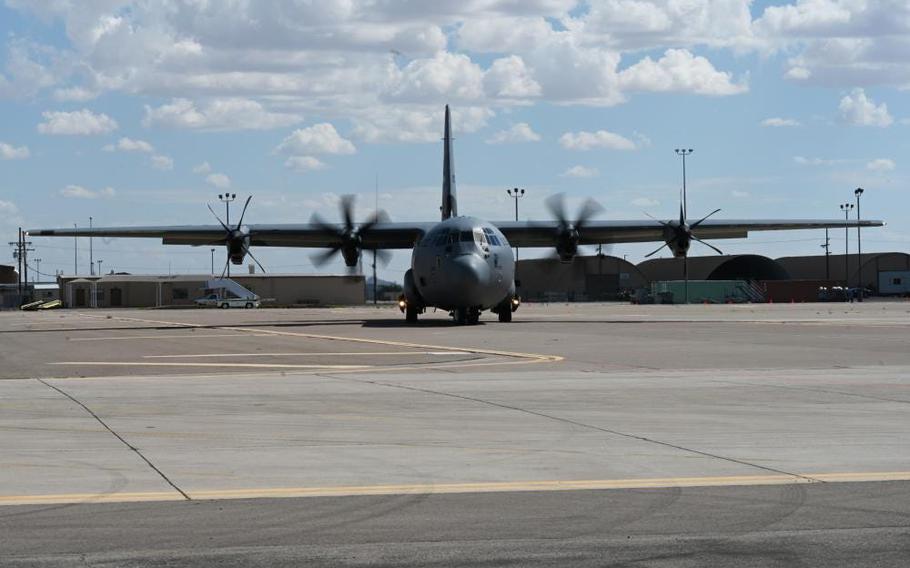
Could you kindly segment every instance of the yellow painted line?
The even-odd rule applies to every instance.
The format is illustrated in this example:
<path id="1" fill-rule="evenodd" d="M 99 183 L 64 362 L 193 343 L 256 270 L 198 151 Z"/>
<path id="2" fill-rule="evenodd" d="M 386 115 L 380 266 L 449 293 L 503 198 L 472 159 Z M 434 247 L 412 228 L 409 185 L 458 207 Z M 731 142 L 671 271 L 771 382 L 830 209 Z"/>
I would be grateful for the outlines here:
<path id="1" fill-rule="evenodd" d="M 416 349 L 459 351 L 469 353 L 475 353 L 516 358 L 538 360 L 548 362 L 557 362 L 565 359 L 561 356 L 516 352 L 470 347 L 444 346 L 366 338 L 346 337 L 262 329 L 254 329 L 239 327 L 226 327 L 222 329 L 278 335 L 333 341 L 341 341 L 402 347 Z"/>
<path id="2" fill-rule="evenodd" d="M 451 355 L 464 355 L 465 353 L 461 351 L 401 351 L 397 352 L 287 352 L 265 353 L 260 352 L 254 353 L 224 353 L 173 355 L 144 355 L 143 358 L 152 359 L 159 358 L 212 358 L 235 357 L 299 357 L 332 356 L 385 356 L 408 355 L 440 356 Z"/>
<path id="3" fill-rule="evenodd" d="M 217 363 L 177 362 L 149 362 L 145 361 L 135 362 L 76 361 L 48 362 L 47 364 L 52 365 L 99 366 L 120 366 L 133 367 L 137 366 L 158 367 L 217 367 L 224 368 L 228 367 L 266 369 L 330 369 L 359 370 L 369 368 L 369 365 L 295 364 Z"/>
<path id="4" fill-rule="evenodd" d="M 223 330 L 238 331 L 261 335 L 261 334 L 323 340 L 390 346 L 436 351 L 455 351 L 521 359 L 531 362 L 559 362 L 564 360 L 562 356 L 516 352 L 469 347 L 445 346 L 376 339 L 326 335 L 250 328 L 239 326 L 228 326 L 216 326 Z M 198 324 L 173 322 L 116 316 L 115 319 L 187 327 L 191 328 L 202 327 Z"/>
<path id="5" fill-rule="evenodd" d="M 223 334 L 203 334 L 190 333 L 182 335 L 155 335 L 133 336 L 102 337 L 80 338 L 70 338 L 69 341 L 77 342 L 94 341 L 140 340 L 161 339 L 190 339 L 213 338 L 240 337 L 250 337 L 249 333 Z M 262 337 L 271 337 L 263 335 Z"/>
<path id="6" fill-rule="evenodd" d="M 195 500 L 319 497 L 426 494 L 460 494 L 502 492 L 536 492 L 629 489 L 656 489 L 690 487 L 753 486 L 804 484 L 818 482 L 859 482 L 910 481 L 910 470 L 901 472 L 809 473 L 801 477 L 781 474 L 744 476 L 684 477 L 599 480 L 532 480 L 508 482 L 445 483 L 435 484 L 397 484 L 346 486 L 259 488 L 186 491 Z M 99 502 L 184 501 L 177 492 L 162 492 L 49 494 L 41 495 L 0 495 L 0 505 Z"/>

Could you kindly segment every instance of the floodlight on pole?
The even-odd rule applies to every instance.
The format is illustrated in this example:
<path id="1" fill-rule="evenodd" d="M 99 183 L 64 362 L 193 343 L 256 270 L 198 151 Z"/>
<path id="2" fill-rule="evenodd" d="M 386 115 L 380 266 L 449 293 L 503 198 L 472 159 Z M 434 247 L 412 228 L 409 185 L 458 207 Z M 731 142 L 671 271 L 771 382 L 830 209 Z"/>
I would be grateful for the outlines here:
<path id="1" fill-rule="evenodd" d="M 845 276 L 844 280 L 845 282 L 845 287 L 849 288 L 849 228 L 848 224 L 850 211 L 855 207 L 852 203 L 844 203 L 840 205 L 840 209 L 845 213 Z"/>
<path id="2" fill-rule="evenodd" d="M 693 148 L 683 149 L 678 148 L 674 150 L 676 154 L 682 158 L 682 179 L 683 183 L 682 187 L 681 210 L 681 223 L 687 223 L 687 212 L 686 161 L 686 157 L 694 152 Z M 685 304 L 689 303 L 688 268 L 688 251 L 683 257 L 684 283 Z"/>
<path id="3" fill-rule="evenodd" d="M 507 194 L 514 199 L 515 222 L 519 220 L 518 200 L 525 195 L 526 191 L 524 188 L 518 188 L 516 187 L 511 189 L 507 189 Z M 518 247 L 515 247 L 515 257 L 516 263 L 518 260 Z"/>
<path id="4" fill-rule="evenodd" d="M 858 269 L 858 277 L 859 281 L 858 286 L 860 293 L 858 300 L 862 303 L 864 294 L 863 273 L 863 263 L 861 255 L 861 232 L 860 221 L 861 217 L 860 206 L 860 197 L 864 192 L 864 188 L 859 187 L 854 190 L 854 194 L 856 198 L 857 224 L 857 238 L 858 242 L 857 247 Z"/>
<path id="5" fill-rule="evenodd" d="M 237 198 L 235 193 L 226 193 L 218 195 L 219 200 L 225 203 L 226 213 L 225 225 L 230 226 L 229 206 L 231 202 Z M 227 277 L 230 278 L 230 262 L 228 262 L 226 266 L 227 270 Z"/>

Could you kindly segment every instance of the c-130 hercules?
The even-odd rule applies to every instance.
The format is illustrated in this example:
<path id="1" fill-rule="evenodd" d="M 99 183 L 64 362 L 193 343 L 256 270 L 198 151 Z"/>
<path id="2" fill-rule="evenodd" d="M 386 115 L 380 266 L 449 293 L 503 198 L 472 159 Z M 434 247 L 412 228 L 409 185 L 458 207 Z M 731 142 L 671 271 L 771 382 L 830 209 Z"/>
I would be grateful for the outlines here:
<path id="1" fill-rule="evenodd" d="M 314 214 L 310 224 L 267 224 L 243 225 L 243 218 L 250 201 L 248 197 L 237 226 L 228 226 L 218 218 L 220 225 L 94 228 L 90 229 L 51 229 L 29 230 L 31 236 L 85 236 L 143 238 L 161 238 L 163 244 L 204 246 L 223 245 L 227 251 L 227 261 L 239 266 L 249 253 L 252 246 L 327 248 L 314 259 L 320 264 L 340 252 L 347 267 L 356 267 L 363 249 L 380 254 L 387 249 L 412 249 L 411 268 L 404 274 L 404 292 L 399 302 L 408 322 L 415 322 L 428 307 L 449 311 L 457 324 L 476 324 L 484 309 L 496 313 L 500 322 L 509 322 L 520 302 L 516 293 L 515 266 L 512 247 L 555 247 L 555 253 L 563 263 L 570 261 L 577 255 L 579 245 L 663 241 L 676 257 L 686 257 L 692 240 L 745 237 L 752 231 L 883 226 L 882 221 L 806 220 L 708 220 L 719 209 L 693 223 L 687 220 L 683 196 L 678 220 L 593 221 L 592 217 L 602 208 L 590 198 L 585 202 L 574 220 L 567 217 L 561 195 L 551 196 L 546 203 L 555 220 L 545 222 L 531 221 L 488 222 L 474 217 L 458 216 L 449 105 L 445 110 L 441 222 L 389 223 L 379 211 L 359 226 L 353 222 L 353 196 L 346 196 L 341 199 L 342 224 L 329 224 Z"/>

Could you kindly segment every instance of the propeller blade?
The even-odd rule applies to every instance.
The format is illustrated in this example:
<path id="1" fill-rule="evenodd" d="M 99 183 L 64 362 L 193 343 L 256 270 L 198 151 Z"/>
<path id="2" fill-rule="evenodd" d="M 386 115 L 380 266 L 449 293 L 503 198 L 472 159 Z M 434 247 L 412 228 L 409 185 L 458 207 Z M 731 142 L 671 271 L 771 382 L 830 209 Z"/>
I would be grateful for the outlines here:
<path id="1" fill-rule="evenodd" d="M 359 226 L 358 230 L 358 234 L 363 235 L 371 229 L 375 224 L 382 223 L 389 221 L 389 217 L 384 210 L 378 210 L 370 215 L 366 221 Z"/>
<path id="2" fill-rule="evenodd" d="M 310 223 L 317 226 L 317 227 L 325 236 L 338 237 L 340 236 L 340 232 L 337 227 L 326 222 L 319 214 L 314 212 L 311 216 Z"/>
<path id="3" fill-rule="evenodd" d="M 245 215 L 248 206 L 253 195 L 249 195 L 244 205 L 241 215 L 237 224 L 237 230 L 241 227 L 243 219 Z"/>
<path id="4" fill-rule="evenodd" d="M 545 201 L 545 205 L 550 213 L 560 224 L 562 226 L 569 225 L 565 211 L 564 198 L 564 193 L 559 193 L 548 197 Z"/>
<path id="5" fill-rule="evenodd" d="M 591 218 L 604 210 L 602 206 L 592 198 L 588 198 L 584 202 L 579 212 L 574 228 L 579 229 L 585 225 Z"/>
<path id="6" fill-rule="evenodd" d="M 689 227 L 693 230 L 695 228 L 710 217 L 717 213 L 721 211 L 722 210 L 718 208 L 702 218 Z"/>
<path id="7" fill-rule="evenodd" d="M 645 258 L 649 258 L 654 255 L 661 251 L 664 248 L 669 246 L 667 245 L 669 244 L 665 243 L 662 245 L 657 249 L 650 253 L 646 255 L 645 254 Z"/>
<path id="8" fill-rule="evenodd" d="M 659 219 L 650 214 L 646 212 L 643 212 L 646 216 L 666 227 L 666 226 L 670 226 L 670 223 L 667 222 Z"/>
<path id="9" fill-rule="evenodd" d="M 353 215 L 355 199 L 354 195 L 347 194 L 340 197 L 340 207 L 345 227 L 345 232 L 352 232 L 354 228 L 354 224 Z"/>
<path id="10" fill-rule="evenodd" d="M 374 249 L 373 251 L 374 257 L 377 262 L 384 267 L 388 266 L 393 256 L 391 252 L 387 250 L 381 249 Z"/>
<path id="11" fill-rule="evenodd" d="M 210 204 L 207 204 L 207 206 L 210 211 L 216 219 L 221 225 L 225 230 L 226 232 L 230 233 L 231 229 L 221 220 L 219 216 L 215 213 Z"/>
<path id="12" fill-rule="evenodd" d="M 260 269 L 263 273 L 267 273 L 263 266 L 260 262 L 252 253 L 248 248 L 247 250 L 247 255 L 254 260 L 254 262 L 258 265 Z"/>
<path id="13" fill-rule="evenodd" d="M 342 248 L 339 246 L 333 246 L 333 247 L 315 254 L 311 255 L 311 260 L 315 266 L 320 267 L 330 261 L 332 257 L 338 253 Z"/>
<path id="14" fill-rule="evenodd" d="M 684 207 L 682 201 L 680 204 L 680 209 L 679 224 L 680 226 L 684 225 L 686 220 L 685 215 Z"/>
<path id="15" fill-rule="evenodd" d="M 221 279 L 224 279 L 226 272 L 227 272 L 230 261 L 230 256 L 228 253 L 226 260 L 226 261 L 221 274 Z"/>
<path id="16" fill-rule="evenodd" d="M 709 243 L 693 235 L 692 234 L 692 239 L 712 249 L 717 252 L 717 253 L 722 255 L 724 254 L 720 249 Z"/>

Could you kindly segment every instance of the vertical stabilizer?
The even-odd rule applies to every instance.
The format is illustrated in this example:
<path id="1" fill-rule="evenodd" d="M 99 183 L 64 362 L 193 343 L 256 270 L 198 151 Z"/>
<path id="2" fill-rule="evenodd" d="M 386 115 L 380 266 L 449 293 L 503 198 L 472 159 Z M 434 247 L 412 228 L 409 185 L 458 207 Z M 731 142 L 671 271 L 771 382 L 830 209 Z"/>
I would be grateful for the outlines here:
<path id="1" fill-rule="evenodd" d="M 451 123 L 449 106 L 445 106 L 444 145 L 443 179 L 442 194 L 441 217 L 444 220 L 457 215 L 457 207 L 456 188 L 454 170 L 453 149 L 451 133 Z"/>

